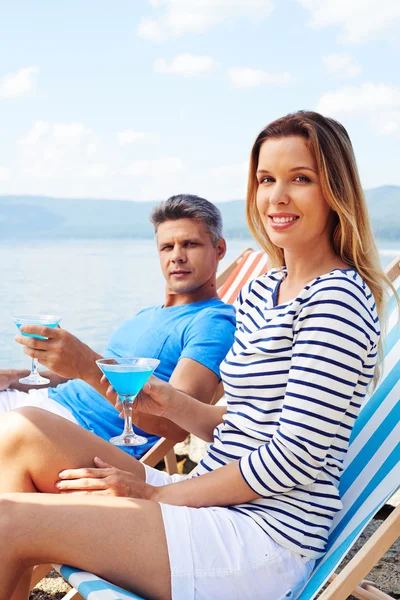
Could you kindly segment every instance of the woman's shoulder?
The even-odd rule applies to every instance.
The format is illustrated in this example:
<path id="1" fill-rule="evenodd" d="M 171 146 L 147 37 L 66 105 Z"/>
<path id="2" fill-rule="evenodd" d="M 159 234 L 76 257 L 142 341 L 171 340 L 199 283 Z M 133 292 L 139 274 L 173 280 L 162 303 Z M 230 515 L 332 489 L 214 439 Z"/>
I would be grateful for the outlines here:
<path id="1" fill-rule="evenodd" d="M 344 269 L 336 268 L 329 272 L 316 277 L 307 288 L 313 293 L 324 290 L 333 292 L 336 291 L 346 294 L 350 292 L 361 299 L 370 300 L 373 296 L 370 289 L 364 280 L 354 268 L 348 268 Z"/>
<path id="2" fill-rule="evenodd" d="M 376 306 L 373 294 L 367 284 L 355 269 L 350 268 L 346 269 L 335 269 L 314 279 L 304 290 L 303 296 L 300 301 L 303 307 L 310 305 L 314 306 L 320 303 L 331 304 L 334 311 L 339 313 L 343 310 L 349 309 L 372 322 L 377 325 L 378 321 Z"/>
<path id="3" fill-rule="evenodd" d="M 273 268 L 264 274 L 250 280 L 244 285 L 239 294 L 238 301 L 241 304 L 247 299 L 254 295 L 265 298 L 269 294 L 273 293 L 278 281 L 284 276 L 285 270 L 278 268 Z"/>

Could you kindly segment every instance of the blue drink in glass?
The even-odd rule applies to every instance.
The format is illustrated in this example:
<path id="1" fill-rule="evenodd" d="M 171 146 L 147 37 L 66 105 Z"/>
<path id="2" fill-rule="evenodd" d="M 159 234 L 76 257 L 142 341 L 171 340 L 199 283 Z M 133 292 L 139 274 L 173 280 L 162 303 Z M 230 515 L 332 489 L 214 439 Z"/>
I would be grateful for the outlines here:
<path id="1" fill-rule="evenodd" d="M 116 357 L 112 358 L 101 359 L 96 362 L 118 395 L 123 407 L 125 421 L 122 435 L 111 438 L 110 442 L 115 445 L 120 446 L 133 446 L 142 445 L 148 441 L 145 437 L 136 435 L 132 427 L 132 405 L 137 395 L 158 365 L 160 361 L 156 359 L 140 358 L 134 357 L 122 358 Z"/>
<path id="2" fill-rule="evenodd" d="M 22 325 L 38 325 L 53 328 L 57 327 L 61 319 L 61 317 L 50 315 L 19 315 L 11 317 L 19 330 L 21 329 Z M 19 380 L 20 383 L 28 385 L 45 385 L 51 382 L 50 380 L 40 375 L 38 371 L 38 359 L 33 357 L 32 362 L 31 371 L 30 375 Z M 20 331 L 21 335 L 38 339 L 46 340 L 47 338 L 43 336 L 35 334 L 31 334 Z"/>

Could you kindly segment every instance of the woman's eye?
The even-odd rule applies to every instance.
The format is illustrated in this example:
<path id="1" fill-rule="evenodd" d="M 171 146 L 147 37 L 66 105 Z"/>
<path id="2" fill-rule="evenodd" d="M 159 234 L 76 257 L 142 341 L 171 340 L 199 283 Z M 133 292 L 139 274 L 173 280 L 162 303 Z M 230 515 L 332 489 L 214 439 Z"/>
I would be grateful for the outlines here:
<path id="1" fill-rule="evenodd" d="M 310 182 L 310 179 L 306 176 L 302 175 L 298 175 L 300 176 L 297 176 L 295 180 L 297 181 L 304 182 Z"/>
<path id="2" fill-rule="evenodd" d="M 266 176 L 262 178 L 261 178 L 259 182 L 260 184 L 263 183 L 269 183 L 273 181 L 274 181 L 272 177 L 270 176 Z"/>

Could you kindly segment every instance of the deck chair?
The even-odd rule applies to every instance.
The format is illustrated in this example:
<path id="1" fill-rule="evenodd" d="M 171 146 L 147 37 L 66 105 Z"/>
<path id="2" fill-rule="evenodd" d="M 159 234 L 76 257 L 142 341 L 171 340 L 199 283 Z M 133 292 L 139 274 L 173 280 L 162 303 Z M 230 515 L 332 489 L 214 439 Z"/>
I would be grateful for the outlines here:
<path id="1" fill-rule="evenodd" d="M 329 538 L 326 555 L 316 564 L 312 575 L 297 600 L 312 600 L 331 577 L 331 582 L 321 596 L 319 600 L 344 600 L 351 594 L 360 600 L 381 600 L 389 597 L 362 580 L 399 536 L 400 532 L 400 507 L 397 507 L 338 576 L 332 575 L 371 519 L 393 494 L 400 484 L 400 332 L 396 302 L 393 294 L 390 300 L 388 330 L 384 342 L 384 361 L 381 381 L 371 397 L 366 401 L 354 426 L 340 484 L 343 508 L 335 519 Z M 76 590 L 71 590 L 63 600 L 84 598 L 90 600 L 125 600 L 129 599 L 144 600 L 139 596 L 123 590 L 92 574 L 66 566 L 57 566 L 58 570 Z M 387 271 L 397 290 L 400 291 L 400 256 Z"/>

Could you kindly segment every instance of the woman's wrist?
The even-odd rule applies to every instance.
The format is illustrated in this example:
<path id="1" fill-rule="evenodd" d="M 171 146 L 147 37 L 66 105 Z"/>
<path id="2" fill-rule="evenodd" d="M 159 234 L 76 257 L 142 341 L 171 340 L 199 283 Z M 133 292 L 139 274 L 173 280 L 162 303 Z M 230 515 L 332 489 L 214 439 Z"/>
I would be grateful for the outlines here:
<path id="1" fill-rule="evenodd" d="M 173 422 L 179 425 L 179 421 L 181 421 L 183 415 L 187 412 L 188 408 L 191 398 L 185 393 L 177 389 L 172 386 L 170 386 L 172 392 L 169 400 L 165 407 L 165 412 L 163 416 Z"/>
<path id="2" fill-rule="evenodd" d="M 144 486 L 143 495 L 143 499 L 148 500 L 155 502 L 162 502 L 162 494 L 160 493 L 164 488 L 169 486 L 155 486 L 148 484 L 145 483 Z"/>

